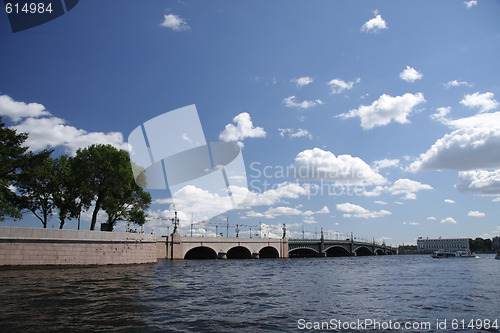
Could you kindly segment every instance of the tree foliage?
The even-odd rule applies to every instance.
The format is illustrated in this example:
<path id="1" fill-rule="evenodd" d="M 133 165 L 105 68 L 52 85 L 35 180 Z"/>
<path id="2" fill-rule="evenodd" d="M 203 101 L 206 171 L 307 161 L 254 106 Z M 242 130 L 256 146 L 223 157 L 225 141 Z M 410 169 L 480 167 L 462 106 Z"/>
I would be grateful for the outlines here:
<path id="1" fill-rule="evenodd" d="M 118 220 L 128 221 L 142 225 L 145 221 L 145 216 L 144 212 L 149 206 L 151 199 L 149 193 L 145 192 L 135 183 L 128 154 L 110 145 L 93 145 L 84 149 L 79 149 L 76 154 L 75 158 L 75 162 L 78 166 L 76 172 L 77 178 L 83 181 L 80 185 L 82 189 L 82 204 L 89 205 L 94 201 L 94 210 L 92 216 L 90 229 L 94 230 L 99 210 L 103 209 L 108 214 L 108 219 L 107 223 L 113 227 Z"/>
<path id="2" fill-rule="evenodd" d="M 41 221 L 44 229 L 53 214 L 57 211 L 59 216 L 59 227 L 62 229 L 67 219 L 79 218 L 82 212 L 94 207 L 90 228 L 94 231 L 98 213 L 102 208 L 107 214 L 107 224 L 112 227 L 119 221 L 126 221 L 141 225 L 146 221 L 146 212 L 151 202 L 151 196 L 135 183 L 128 154 L 109 145 L 95 145 L 78 150 L 75 157 L 64 155 L 54 158 L 49 157 L 52 151 L 47 150 L 37 153 L 28 152 L 28 147 L 23 146 L 28 134 L 18 134 L 14 129 L 6 128 L 0 117 L 0 221 L 6 218 L 22 218 L 22 211 L 28 211 Z"/>

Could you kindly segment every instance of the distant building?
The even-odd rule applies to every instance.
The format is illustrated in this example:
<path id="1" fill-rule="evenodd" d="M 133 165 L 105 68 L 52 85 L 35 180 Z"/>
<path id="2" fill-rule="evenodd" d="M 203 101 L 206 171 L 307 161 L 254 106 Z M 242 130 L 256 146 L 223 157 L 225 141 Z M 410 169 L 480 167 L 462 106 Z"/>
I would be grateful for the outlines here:
<path id="1" fill-rule="evenodd" d="M 435 251 L 441 250 L 450 251 L 470 251 L 469 240 L 468 238 L 452 238 L 444 239 L 446 238 L 432 239 L 424 239 L 420 236 L 417 240 L 417 248 L 419 253 L 431 253 Z"/>
<path id="2" fill-rule="evenodd" d="M 495 236 L 495 238 L 494 236 L 492 240 L 493 244 L 493 247 L 495 251 L 500 251 L 500 238 L 499 236 Z"/>

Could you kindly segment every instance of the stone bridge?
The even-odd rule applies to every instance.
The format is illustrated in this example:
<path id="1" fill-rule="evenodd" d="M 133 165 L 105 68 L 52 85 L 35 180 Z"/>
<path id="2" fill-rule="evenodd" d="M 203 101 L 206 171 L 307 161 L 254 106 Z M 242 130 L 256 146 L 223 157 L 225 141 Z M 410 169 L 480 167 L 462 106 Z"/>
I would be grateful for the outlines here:
<path id="1" fill-rule="evenodd" d="M 181 237 L 178 233 L 167 237 L 163 237 L 160 241 L 165 243 L 165 251 L 167 259 L 222 259 L 279 258 L 288 258 L 288 239 L 282 239 L 246 238 L 239 238 L 233 237 L 229 238 L 219 237 Z"/>
<path id="2" fill-rule="evenodd" d="M 158 240 L 158 249 L 163 253 L 159 257 L 170 259 L 231 259 L 309 257 L 363 256 L 397 254 L 397 249 L 384 245 L 357 241 L 349 239 L 343 240 L 311 239 L 285 239 L 245 238 L 233 237 L 229 238 L 219 237 L 181 237 L 178 233 Z"/>
<path id="3" fill-rule="evenodd" d="M 386 246 L 385 244 L 381 245 L 374 243 L 356 241 L 351 239 L 339 240 L 317 239 L 288 239 L 289 253 L 289 257 L 325 257 L 348 256 L 386 255 L 397 254 L 397 248 Z"/>

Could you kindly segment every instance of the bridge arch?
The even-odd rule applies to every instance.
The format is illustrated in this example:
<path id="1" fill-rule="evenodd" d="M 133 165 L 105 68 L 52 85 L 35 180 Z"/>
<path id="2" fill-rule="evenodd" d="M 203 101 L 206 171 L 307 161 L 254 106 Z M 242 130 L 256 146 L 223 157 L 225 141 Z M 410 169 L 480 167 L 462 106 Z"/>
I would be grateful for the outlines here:
<path id="1" fill-rule="evenodd" d="M 279 254 L 278 250 L 274 247 L 270 246 L 266 246 L 259 251 L 259 258 L 263 259 L 264 258 L 279 258 Z"/>
<path id="2" fill-rule="evenodd" d="M 356 253 L 356 256 L 369 256 L 374 254 L 368 248 L 364 246 L 361 246 L 357 248 L 353 251 Z"/>
<path id="3" fill-rule="evenodd" d="M 204 246 L 199 246 L 191 249 L 185 254 L 184 259 L 217 259 L 217 253 L 211 248 Z"/>
<path id="4" fill-rule="evenodd" d="M 226 256 L 227 254 L 227 259 L 251 259 L 252 255 L 250 251 L 245 247 L 241 246 L 237 246 L 228 250 Z"/>
<path id="5" fill-rule="evenodd" d="M 319 256 L 319 252 L 317 250 L 305 247 L 300 247 L 302 248 L 296 248 L 292 250 L 289 251 L 289 257 L 291 258 L 295 257 L 296 258 L 311 257 L 315 257 Z"/>
<path id="6" fill-rule="evenodd" d="M 381 249 L 376 249 L 375 252 L 375 254 L 380 255 L 385 255 L 386 253 Z"/>
<path id="7" fill-rule="evenodd" d="M 327 257 L 334 257 L 351 256 L 351 254 L 348 250 L 341 246 L 331 246 L 325 250 Z"/>

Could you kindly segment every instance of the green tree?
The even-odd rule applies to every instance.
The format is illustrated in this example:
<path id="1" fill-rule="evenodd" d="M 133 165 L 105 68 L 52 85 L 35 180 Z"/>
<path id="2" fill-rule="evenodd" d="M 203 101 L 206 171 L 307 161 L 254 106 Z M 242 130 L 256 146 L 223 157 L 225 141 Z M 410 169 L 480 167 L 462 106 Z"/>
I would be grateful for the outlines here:
<path id="1" fill-rule="evenodd" d="M 61 230 L 65 223 L 66 219 L 76 218 L 80 218 L 82 209 L 88 209 L 88 206 L 84 206 L 81 198 L 82 194 L 81 185 L 76 176 L 75 170 L 78 166 L 73 162 L 74 158 L 69 157 L 66 155 L 60 155 L 54 162 L 54 183 L 53 201 L 59 212 L 60 228 Z"/>
<path id="2" fill-rule="evenodd" d="M 19 134 L 13 129 L 6 128 L 0 116 L 0 221 L 4 221 L 5 217 L 21 218 L 21 211 L 17 204 L 16 206 L 17 197 L 13 189 L 19 172 L 26 160 L 24 155 L 28 148 L 22 146 L 28 135 L 23 133 Z"/>
<path id="3" fill-rule="evenodd" d="M 90 230 L 94 230 L 99 210 L 104 209 L 108 215 L 108 222 L 112 226 L 119 220 L 127 220 L 136 223 L 144 223 L 145 219 L 145 215 L 144 211 L 149 205 L 151 198 L 148 193 L 144 192 L 140 187 L 136 185 L 133 176 L 128 153 L 117 149 L 110 145 L 93 145 L 84 149 L 79 149 L 76 154 L 74 161 L 77 166 L 74 171 L 77 182 L 81 188 L 81 193 L 82 203 L 88 207 L 94 201 L 94 208 L 91 221 Z"/>
<path id="4" fill-rule="evenodd" d="M 54 194 L 57 183 L 55 178 L 54 169 L 55 161 L 49 155 L 50 151 L 44 151 L 42 156 L 31 153 L 25 154 L 30 163 L 25 164 L 18 176 L 16 184 L 17 189 L 20 195 L 18 197 L 19 205 L 23 210 L 27 210 L 34 214 L 41 222 L 45 229 L 55 207 L 54 198 Z"/>

